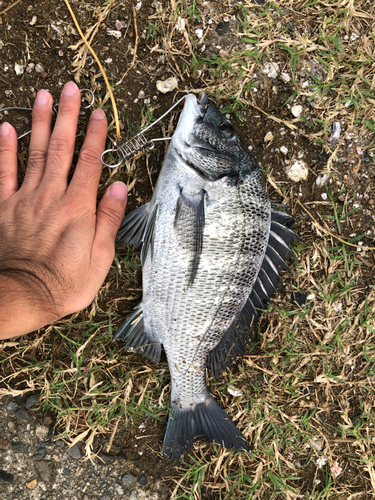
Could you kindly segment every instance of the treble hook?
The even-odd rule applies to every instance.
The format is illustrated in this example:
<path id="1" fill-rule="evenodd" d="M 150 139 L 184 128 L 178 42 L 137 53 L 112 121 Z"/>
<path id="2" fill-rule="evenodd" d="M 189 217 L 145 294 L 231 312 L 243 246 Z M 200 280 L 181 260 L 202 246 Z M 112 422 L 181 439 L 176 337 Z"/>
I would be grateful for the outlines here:
<path id="1" fill-rule="evenodd" d="M 85 92 L 87 92 L 91 94 L 91 102 L 86 106 L 80 109 L 87 109 L 93 106 L 93 105 L 95 98 L 94 93 L 89 89 L 80 89 L 80 93 Z M 0 109 L 0 112 L 4 111 L 15 110 L 19 110 L 32 111 L 32 108 L 18 107 L 8 107 Z M 57 115 L 58 109 L 57 109 L 59 104 L 57 103 L 52 106 L 52 113 L 55 118 Z M 17 137 L 20 139 L 26 136 L 31 133 L 31 130 Z"/>

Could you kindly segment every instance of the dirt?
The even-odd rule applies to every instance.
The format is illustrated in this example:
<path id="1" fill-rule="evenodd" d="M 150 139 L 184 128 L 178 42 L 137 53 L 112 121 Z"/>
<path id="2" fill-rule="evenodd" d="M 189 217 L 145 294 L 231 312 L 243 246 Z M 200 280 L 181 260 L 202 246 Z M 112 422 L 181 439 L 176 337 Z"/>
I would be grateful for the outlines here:
<path id="1" fill-rule="evenodd" d="M 320 218 L 333 215 L 331 202 L 325 197 L 326 185 L 317 185 L 317 177 L 326 171 L 328 162 L 334 174 L 327 182 L 333 194 L 341 193 L 337 201 L 348 209 L 358 208 L 342 225 L 341 238 L 348 239 L 362 235 L 361 244 L 373 246 L 375 231 L 375 209 L 374 204 L 375 164 L 367 149 L 371 141 L 365 136 L 344 139 L 338 156 L 332 160 L 330 149 L 313 143 L 306 137 L 314 131 L 314 108 L 308 101 L 298 100 L 305 110 L 304 122 L 296 124 L 298 130 L 292 130 L 282 122 L 295 122 L 291 110 L 294 100 L 287 102 L 295 91 L 291 83 L 284 83 L 280 77 L 271 79 L 258 70 L 259 87 L 254 99 L 260 111 L 251 107 L 241 109 L 242 123 L 235 122 L 239 134 L 270 179 L 269 189 L 272 197 L 283 201 L 282 195 L 288 200 L 296 220 L 296 232 L 307 240 L 316 238 L 311 219 L 296 200 L 305 205 L 316 220 L 334 235 L 338 231 L 331 219 Z M 53 440 L 45 446 L 53 466 L 43 481 L 35 464 L 39 461 L 32 458 L 38 442 L 35 431 L 38 426 L 53 427 L 53 414 L 48 425 L 37 419 L 43 417 L 32 414 L 27 425 L 5 409 L 10 400 L 0 401 L 1 425 L 0 429 L 2 469 L 7 469 L 10 463 L 17 469 L 17 478 L 13 484 L 2 484 L 2 494 L 8 499 L 61 498 L 78 499 L 111 498 L 115 495 L 114 484 L 121 484 L 120 477 L 128 471 L 138 479 L 143 473 L 148 479 L 147 487 L 136 486 L 137 497 L 124 488 L 124 498 L 166 498 L 175 484 L 170 480 L 176 473 L 176 465 L 161 460 L 160 451 L 165 425 L 152 419 L 142 420 L 144 427 L 141 433 L 138 422 L 117 434 L 109 453 L 111 464 L 101 465 L 96 461 L 77 462 L 69 458 L 65 445 L 60 447 Z M 11 106 L 31 107 L 38 90 L 42 88 L 50 90 L 56 104 L 63 85 L 76 76 L 73 64 L 78 49 L 72 48 L 80 40 L 64 2 L 40 1 L 22 1 L 0 18 L 0 108 Z M 140 127 L 140 118 L 145 98 L 156 108 L 154 119 L 166 111 L 181 94 L 159 94 L 155 82 L 173 75 L 173 66 L 156 52 L 151 52 L 152 39 L 147 39 L 148 17 L 156 13 L 155 2 L 144 1 L 137 15 L 137 29 L 139 40 L 136 65 L 128 73 L 121 84 L 113 86 L 121 121 L 123 138 L 135 133 Z M 131 4 L 121 4 L 113 7 L 99 29 L 94 45 L 111 81 L 118 83 L 133 60 L 132 52 L 136 35 Z M 129 194 L 128 213 L 151 198 L 165 151 L 165 144 L 160 142 L 152 153 L 138 157 L 130 173 L 118 168 L 114 173 L 104 167 L 99 195 L 103 193 L 108 180 L 137 181 Z M 238 43 L 232 21 L 213 31 L 206 41 L 206 56 L 213 55 Z M 89 56 L 80 76 L 80 87 L 94 90 L 97 106 L 102 103 L 106 95 L 105 85 L 93 59 Z M 358 250 L 358 257 L 363 263 L 358 287 L 364 297 L 368 288 L 374 286 L 375 255 Z M 91 25 L 96 8 L 102 7 L 102 2 L 92 0 L 73 4 L 82 26 Z M 10 121 L 20 134 L 30 129 L 31 115 L 27 112 L 0 112 L 0 119 Z M 303 472 L 299 478 L 305 492 L 309 492 L 323 473 L 312 462 L 301 465 Z M 287 176 L 287 170 L 296 159 L 306 162 L 308 177 L 304 182 L 294 182 Z M 192 74 L 179 83 L 180 92 L 204 88 L 204 80 Z M 353 485 L 362 478 L 357 473 L 356 464 L 351 461 L 341 479 Z M 19 143 L 20 181 L 26 166 L 28 138 L 23 138 Z M 89 112 L 81 114 L 78 130 L 76 154 L 80 148 Z M 40 74 L 34 68 L 17 76 L 15 72 L 15 64 L 27 67 L 30 63 L 43 65 Z M 117 20 L 126 22 L 120 39 L 107 34 L 107 27 L 115 31 Z M 161 137 L 168 127 L 168 119 L 163 127 L 157 124 L 148 137 Z M 119 302 L 118 311 L 125 316 L 138 299 L 125 303 Z M 109 290 L 106 299 L 122 297 L 123 290 Z M 181 68 L 192 62 L 177 54 L 175 58 Z M 26 452 L 18 453 L 12 445 L 14 441 L 24 444 Z M 335 417 L 328 413 L 320 417 L 333 426 Z M 109 440 L 95 442 L 94 451 L 98 452 Z M 224 6 L 219 4 L 215 20 L 224 14 Z M 347 446 L 337 438 L 337 443 L 345 456 Z M 33 479 L 37 480 L 36 490 L 27 486 Z M 109 117 L 111 112 L 108 100 L 104 106 Z M 325 147 L 331 130 L 322 138 Z M 277 123 L 266 115 L 276 116 L 282 123 Z M 273 138 L 265 143 L 265 137 L 271 131 Z M 11 3 L 2 1 L 0 11 Z M 135 284 L 140 288 L 140 277 L 138 273 Z M 358 404 L 358 400 L 352 409 L 352 419 Z M 346 126 L 344 122 L 341 129 L 344 137 Z M 110 134 L 115 135 L 112 122 Z M 179 113 L 174 112 L 174 124 Z M 194 28 L 201 26 L 198 19 Z M 205 498 L 215 498 L 208 493 Z"/>

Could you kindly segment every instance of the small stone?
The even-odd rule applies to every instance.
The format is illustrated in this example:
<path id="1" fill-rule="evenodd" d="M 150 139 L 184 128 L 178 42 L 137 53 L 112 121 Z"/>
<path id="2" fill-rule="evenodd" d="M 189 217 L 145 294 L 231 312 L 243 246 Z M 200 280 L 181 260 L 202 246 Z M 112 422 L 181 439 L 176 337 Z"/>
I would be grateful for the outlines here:
<path id="1" fill-rule="evenodd" d="M 281 78 L 284 82 L 285 83 L 289 83 L 291 80 L 291 78 L 288 73 L 282 72 L 280 76 L 281 76 Z"/>
<path id="2" fill-rule="evenodd" d="M 14 480 L 14 475 L 3 470 L 0 470 L 0 481 L 7 484 L 12 484 Z"/>
<path id="3" fill-rule="evenodd" d="M 11 402 L 10 401 L 6 407 L 6 410 L 9 411 L 13 411 L 17 409 L 18 409 L 19 406 L 17 402 L 12 401 Z"/>
<path id="4" fill-rule="evenodd" d="M 281 146 L 280 149 L 280 150 L 285 156 L 288 152 L 288 148 L 285 146 Z"/>
<path id="5" fill-rule="evenodd" d="M 185 29 L 185 20 L 179 16 L 178 18 L 176 27 L 178 31 L 183 32 Z"/>
<path id="6" fill-rule="evenodd" d="M 139 478 L 138 483 L 142 486 L 143 486 L 147 484 L 147 479 L 145 475 L 143 475 Z"/>
<path id="7" fill-rule="evenodd" d="M 68 489 L 69 487 L 69 485 L 65 482 L 63 482 L 62 485 L 63 488 Z"/>
<path id="8" fill-rule="evenodd" d="M 80 459 L 81 457 L 81 453 L 80 449 L 77 444 L 76 444 L 69 448 L 68 453 L 72 458 L 76 459 Z"/>
<path id="9" fill-rule="evenodd" d="M 112 500 L 112 497 L 107 493 L 105 494 L 101 497 L 100 496 L 100 500 Z"/>
<path id="10" fill-rule="evenodd" d="M 99 462 L 98 460 L 99 465 L 108 465 L 114 461 L 116 457 L 113 456 L 109 454 L 102 452 L 101 452 L 98 454 L 99 458 Z"/>
<path id="11" fill-rule="evenodd" d="M 299 182 L 307 179 L 308 175 L 308 168 L 306 164 L 306 163 L 301 160 L 295 160 L 289 168 L 288 166 L 287 173 L 288 177 L 295 182 Z"/>
<path id="12" fill-rule="evenodd" d="M 232 385 L 228 385 L 227 390 L 227 392 L 231 395 L 235 397 L 241 397 L 243 394 L 243 392 L 239 389 Z"/>
<path id="13" fill-rule="evenodd" d="M 17 63 L 15 65 L 15 71 L 16 75 L 22 75 L 24 73 L 25 67 L 24 65 L 21 65 Z"/>
<path id="14" fill-rule="evenodd" d="M 53 464 L 53 463 L 46 460 L 39 460 L 34 462 L 34 466 L 37 473 L 41 481 L 45 482 L 46 483 L 50 483 L 54 481 L 55 473 L 56 475 L 55 468 Z"/>
<path id="15" fill-rule="evenodd" d="M 264 140 L 264 142 L 268 142 L 273 140 L 274 137 L 271 131 L 270 131 L 265 135 Z"/>
<path id="16" fill-rule="evenodd" d="M 32 26 L 34 26 L 36 24 L 37 20 L 37 16 L 34 15 L 32 18 L 32 19 L 29 24 Z"/>
<path id="17" fill-rule="evenodd" d="M 37 484 L 37 480 L 35 479 L 33 480 L 28 483 L 26 483 L 26 486 L 30 489 L 31 489 L 35 488 Z"/>
<path id="18" fill-rule="evenodd" d="M 44 426 L 37 426 L 35 430 L 35 434 L 38 439 L 43 441 L 47 439 L 49 431 L 48 427 Z"/>
<path id="19" fill-rule="evenodd" d="M 219 36 L 223 36 L 228 32 L 229 26 L 229 22 L 221 22 L 217 24 L 216 31 Z"/>
<path id="20" fill-rule="evenodd" d="M 124 491 L 120 484 L 115 483 L 114 485 L 114 489 L 118 495 L 124 495 Z"/>
<path id="21" fill-rule="evenodd" d="M 11 442 L 11 446 L 14 451 L 17 452 L 22 453 L 26 451 L 26 450 L 25 446 L 21 443 Z"/>
<path id="22" fill-rule="evenodd" d="M 19 408 L 15 413 L 16 418 L 20 420 L 28 420 L 29 416 L 29 415 L 26 409 L 24 408 Z"/>
<path id="23" fill-rule="evenodd" d="M 41 73 L 44 72 L 44 69 L 41 63 L 37 63 L 35 66 L 35 70 L 37 73 Z"/>
<path id="24" fill-rule="evenodd" d="M 124 486 L 128 486 L 133 483 L 136 479 L 136 477 L 129 473 L 125 473 L 122 477 L 121 479 L 122 483 Z"/>
<path id="25" fill-rule="evenodd" d="M 299 118 L 303 110 L 303 107 L 300 105 L 296 105 L 291 108 L 291 110 L 292 114 L 297 118 Z"/>
<path id="26" fill-rule="evenodd" d="M 26 402 L 25 406 L 26 408 L 30 408 L 39 402 L 39 397 L 35 395 L 31 395 L 33 396 L 29 396 Z M 38 73 L 37 69 L 36 70 Z"/>
<path id="27" fill-rule="evenodd" d="M 178 82 L 177 78 L 173 76 L 169 78 L 164 81 L 158 80 L 156 84 L 157 89 L 164 94 L 172 91 L 178 87 Z"/>
<path id="28" fill-rule="evenodd" d="M 116 20 L 115 25 L 116 25 L 116 29 L 119 30 L 126 28 L 126 26 L 127 26 L 125 21 L 120 20 Z"/>

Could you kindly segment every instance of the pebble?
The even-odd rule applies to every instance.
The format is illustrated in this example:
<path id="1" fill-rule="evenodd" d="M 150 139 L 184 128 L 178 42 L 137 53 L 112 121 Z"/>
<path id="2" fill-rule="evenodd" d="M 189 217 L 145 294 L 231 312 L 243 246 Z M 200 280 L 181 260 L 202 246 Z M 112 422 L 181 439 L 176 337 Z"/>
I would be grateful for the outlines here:
<path id="1" fill-rule="evenodd" d="M 0 481 L 4 483 L 9 484 L 13 483 L 14 479 L 14 478 L 13 474 L 7 473 L 6 471 L 2 470 L 0 470 Z"/>
<path id="2" fill-rule="evenodd" d="M 24 408 L 19 408 L 15 413 L 16 418 L 20 420 L 28 420 L 29 416 L 29 415 L 26 409 Z"/>
<path id="3" fill-rule="evenodd" d="M 291 78 L 288 73 L 283 72 L 282 74 L 281 72 L 281 78 L 284 82 L 285 83 L 289 83 L 291 80 Z"/>
<path id="4" fill-rule="evenodd" d="M 136 479 L 136 477 L 129 473 L 125 473 L 122 477 L 121 479 L 122 483 L 124 486 L 128 486 L 133 483 Z"/>
<path id="5" fill-rule="evenodd" d="M 98 455 L 100 460 L 97 462 L 101 465 L 108 465 L 112 463 L 115 459 L 115 457 L 106 453 L 102 452 L 101 451 Z"/>
<path id="6" fill-rule="evenodd" d="M 112 497 L 108 494 L 107 493 L 103 495 L 100 499 L 101 500 L 112 500 Z"/>
<path id="7" fill-rule="evenodd" d="M 281 146 L 280 149 L 280 150 L 285 156 L 288 152 L 288 148 L 285 146 Z"/>
<path id="8" fill-rule="evenodd" d="M 274 137 L 271 131 L 267 132 L 267 133 L 264 138 L 264 142 L 268 142 L 273 140 Z"/>
<path id="9" fill-rule="evenodd" d="M 30 396 L 29 396 L 26 402 L 25 406 L 26 408 L 30 408 L 36 404 L 37 404 L 39 400 L 38 396 L 34 395 Z"/>
<path id="10" fill-rule="evenodd" d="M 68 453 L 72 458 L 76 459 L 80 459 L 81 457 L 81 453 L 80 449 L 77 444 L 76 444 L 69 448 Z"/>
<path id="11" fill-rule="evenodd" d="M 118 495 L 124 495 L 124 491 L 120 484 L 115 483 L 114 485 L 114 489 Z"/>
<path id="12" fill-rule="evenodd" d="M 143 486 L 147 484 L 147 477 L 144 475 L 143 475 L 139 478 L 138 483 L 142 486 Z"/>
<path id="13" fill-rule="evenodd" d="M 41 481 L 48 483 L 53 482 L 55 474 L 55 470 L 54 465 L 53 463 L 46 460 L 38 460 L 34 462 L 34 466 L 37 473 Z"/>
<path id="14" fill-rule="evenodd" d="M 6 407 L 6 410 L 9 411 L 13 411 L 17 409 L 18 409 L 19 406 L 17 402 L 12 401 L 11 402 L 10 401 Z"/>
<path id="15" fill-rule="evenodd" d="M 41 63 L 37 63 L 35 66 L 35 71 L 38 73 L 43 73 L 44 71 L 44 69 Z"/>
<path id="16" fill-rule="evenodd" d="M 166 93 L 170 92 L 177 88 L 178 84 L 178 82 L 177 78 L 173 76 L 163 81 L 159 79 L 156 83 L 156 86 L 159 91 L 165 94 Z"/>
<path id="17" fill-rule="evenodd" d="M 297 118 L 299 118 L 303 110 L 303 107 L 300 105 L 296 105 L 291 108 L 291 110 L 292 114 Z"/>
<path id="18" fill-rule="evenodd" d="M 37 426 L 35 430 L 35 434 L 38 439 L 42 441 L 46 440 L 48 436 L 49 432 L 49 431 L 48 427 L 44 426 Z"/>
<path id="19" fill-rule="evenodd" d="M 287 174 L 290 179 L 295 182 L 299 182 L 307 179 L 308 175 L 308 168 L 305 162 L 301 160 L 295 160 L 292 164 L 287 170 Z"/>
<path id="20" fill-rule="evenodd" d="M 26 447 L 21 443 L 11 442 L 11 446 L 12 448 L 15 452 L 19 452 L 21 453 L 26 451 Z"/>

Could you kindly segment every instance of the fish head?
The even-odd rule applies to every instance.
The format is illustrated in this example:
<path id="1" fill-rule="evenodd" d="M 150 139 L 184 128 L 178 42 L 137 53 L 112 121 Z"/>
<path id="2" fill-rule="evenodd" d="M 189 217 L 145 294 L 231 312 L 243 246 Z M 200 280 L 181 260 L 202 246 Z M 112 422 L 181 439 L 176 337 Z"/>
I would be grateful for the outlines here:
<path id="1" fill-rule="evenodd" d="M 198 98 L 193 93 L 186 96 L 184 107 L 179 119 L 178 124 L 172 139 L 172 143 L 177 153 L 186 163 L 188 167 L 192 168 L 202 177 L 210 181 L 214 181 L 224 177 L 239 179 L 244 168 L 257 168 L 258 166 L 241 142 L 231 121 L 219 111 L 213 102 L 209 100 L 206 94 L 202 93 Z"/>

